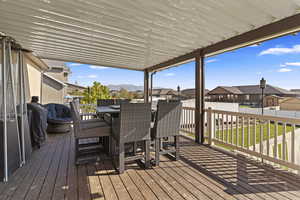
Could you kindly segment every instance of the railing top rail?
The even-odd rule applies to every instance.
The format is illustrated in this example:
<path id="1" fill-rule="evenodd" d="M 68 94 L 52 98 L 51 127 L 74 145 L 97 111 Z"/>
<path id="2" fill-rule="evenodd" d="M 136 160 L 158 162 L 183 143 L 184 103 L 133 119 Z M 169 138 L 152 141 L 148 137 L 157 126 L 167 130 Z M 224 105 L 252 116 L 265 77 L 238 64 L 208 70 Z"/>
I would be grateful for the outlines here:
<path id="1" fill-rule="evenodd" d="M 214 113 L 232 115 L 242 117 L 251 118 L 255 118 L 259 120 L 265 120 L 276 121 L 285 123 L 292 124 L 300 125 L 300 119 L 294 118 L 282 117 L 266 115 L 262 115 L 249 113 L 245 113 L 229 111 L 219 110 L 211 109 L 211 112 Z M 188 110 L 195 110 L 195 108 L 193 107 L 183 107 L 183 109 Z M 209 110 L 210 109 L 205 109 L 205 112 L 208 112 Z"/>
<path id="2" fill-rule="evenodd" d="M 193 107 L 182 107 L 182 109 L 189 110 L 195 110 L 195 108 Z"/>
<path id="3" fill-rule="evenodd" d="M 276 121 L 285 123 L 292 124 L 300 125 L 300 119 L 294 118 L 280 117 L 274 116 L 262 115 L 247 113 L 235 112 L 229 111 L 217 110 L 213 110 L 212 108 L 211 112 L 213 113 L 224 114 L 236 116 L 250 118 L 255 118 L 261 120 L 265 120 Z M 207 112 L 208 110 L 209 109 L 204 110 Z"/>

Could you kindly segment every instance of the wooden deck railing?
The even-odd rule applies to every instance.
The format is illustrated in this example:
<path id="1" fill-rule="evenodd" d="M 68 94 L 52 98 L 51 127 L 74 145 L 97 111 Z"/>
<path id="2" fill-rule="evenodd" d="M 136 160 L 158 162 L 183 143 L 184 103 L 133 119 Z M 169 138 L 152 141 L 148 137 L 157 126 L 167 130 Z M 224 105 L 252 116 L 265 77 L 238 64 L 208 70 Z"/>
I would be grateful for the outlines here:
<path id="1" fill-rule="evenodd" d="M 182 131 L 190 135 L 191 136 L 193 136 L 195 132 L 194 133 L 195 127 L 195 118 L 194 120 L 195 112 L 195 108 L 191 107 L 183 107 L 182 112 L 181 123 L 180 127 L 181 131 Z"/>
<path id="2" fill-rule="evenodd" d="M 217 110 L 214 110 L 210 109 L 205 110 L 205 136 L 207 144 L 214 145 L 229 150 L 233 150 L 245 153 L 259 159 L 283 166 L 287 168 L 300 171 L 300 119 L 269 116 Z M 181 131 L 191 136 L 194 136 L 194 129 L 195 125 L 194 116 L 195 108 L 185 107 L 183 109 L 181 123 Z"/>
<path id="3" fill-rule="evenodd" d="M 80 104 L 80 112 L 82 120 L 86 120 L 91 119 L 94 117 L 92 116 L 96 114 L 96 104 Z"/>

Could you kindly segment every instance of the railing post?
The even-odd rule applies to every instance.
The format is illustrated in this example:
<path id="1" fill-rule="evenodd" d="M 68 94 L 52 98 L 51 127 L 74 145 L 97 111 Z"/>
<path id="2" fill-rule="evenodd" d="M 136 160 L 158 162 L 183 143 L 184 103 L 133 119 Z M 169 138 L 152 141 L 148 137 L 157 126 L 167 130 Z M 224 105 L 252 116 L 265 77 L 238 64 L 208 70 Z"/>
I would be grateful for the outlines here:
<path id="1" fill-rule="evenodd" d="M 207 113 L 207 123 L 208 139 L 208 144 L 211 145 L 212 145 L 212 140 L 214 136 L 213 129 L 213 122 L 212 113 L 212 109 L 213 108 L 209 107 Z"/>

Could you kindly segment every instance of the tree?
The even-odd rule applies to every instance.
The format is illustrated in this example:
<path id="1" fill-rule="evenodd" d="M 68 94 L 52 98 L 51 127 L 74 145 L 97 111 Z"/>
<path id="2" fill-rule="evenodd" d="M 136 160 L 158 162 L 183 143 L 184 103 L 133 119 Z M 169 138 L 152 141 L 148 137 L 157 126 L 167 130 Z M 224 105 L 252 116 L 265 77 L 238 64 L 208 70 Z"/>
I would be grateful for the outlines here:
<path id="1" fill-rule="evenodd" d="M 96 104 L 98 98 L 99 99 L 110 99 L 111 97 L 109 93 L 109 88 L 103 85 L 99 82 L 95 81 L 94 83 L 93 81 L 93 86 L 91 87 L 87 87 L 89 88 L 85 90 L 83 94 L 84 98 L 83 96 L 82 103 L 85 104 Z"/>
<path id="2" fill-rule="evenodd" d="M 132 93 L 127 90 L 123 88 L 122 88 L 119 93 L 119 98 L 126 99 L 132 99 L 133 97 Z"/>

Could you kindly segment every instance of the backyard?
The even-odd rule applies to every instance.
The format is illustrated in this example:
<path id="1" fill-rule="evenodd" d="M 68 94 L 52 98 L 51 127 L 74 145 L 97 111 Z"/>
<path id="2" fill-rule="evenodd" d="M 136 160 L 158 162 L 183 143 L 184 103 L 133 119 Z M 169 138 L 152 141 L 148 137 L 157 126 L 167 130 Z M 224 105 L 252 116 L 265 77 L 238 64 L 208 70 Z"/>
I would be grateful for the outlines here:
<path id="1" fill-rule="evenodd" d="M 245 125 L 242 128 L 240 124 L 238 129 L 235 127 L 231 129 L 229 123 L 228 125 L 228 129 L 227 131 L 226 124 L 223 125 L 223 131 L 221 125 L 215 127 L 215 139 L 236 145 L 238 140 L 238 146 L 242 146 L 245 148 L 249 148 L 253 147 L 254 141 L 254 137 L 255 137 L 255 144 L 259 144 L 260 142 L 261 132 L 261 128 L 263 128 L 262 135 L 263 141 L 265 141 L 269 138 L 270 140 L 273 139 L 276 133 L 276 126 L 274 123 L 270 123 L 270 127 L 269 136 L 268 135 L 268 126 L 266 123 L 262 124 L 261 125 L 258 121 L 256 126 L 255 128 L 253 124 L 249 125 L 251 126 Z M 277 135 L 280 136 L 283 134 L 284 130 L 284 125 L 282 124 L 278 124 L 277 127 Z M 287 124 L 286 127 L 286 135 L 290 134 L 293 130 L 293 126 Z M 282 159 L 282 144 L 278 144 L 278 157 Z M 235 149 L 231 147 L 223 144 L 217 144 L 215 145 L 224 148 L 228 150 L 232 150 Z M 191 137 L 194 137 L 194 134 L 190 132 L 186 134 Z M 208 135 L 207 130 L 205 134 L 207 137 Z M 295 127 L 296 130 L 299 127 Z M 288 155 L 286 155 L 286 158 L 288 158 Z M 243 128 L 244 130 L 244 135 L 243 132 Z M 237 135 L 237 130 L 238 130 L 238 134 Z M 288 154 L 288 151 L 285 152 Z M 255 136 L 254 136 L 254 132 L 255 132 Z M 278 142 L 279 143 L 282 141 Z"/>

